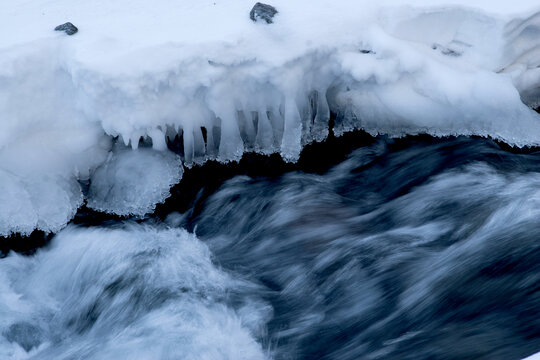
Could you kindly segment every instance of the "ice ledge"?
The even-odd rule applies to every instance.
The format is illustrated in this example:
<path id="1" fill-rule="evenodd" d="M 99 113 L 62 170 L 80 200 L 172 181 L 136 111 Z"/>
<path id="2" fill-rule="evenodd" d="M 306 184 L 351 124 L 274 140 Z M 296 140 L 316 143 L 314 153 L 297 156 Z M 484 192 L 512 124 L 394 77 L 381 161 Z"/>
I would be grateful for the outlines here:
<path id="1" fill-rule="evenodd" d="M 0 175 L 11 190 L 0 197 L 0 234 L 29 233 L 35 228 L 52 232 L 64 225 L 85 200 L 77 179 L 103 185 L 117 195 L 95 190 L 89 203 L 104 211 L 142 215 L 168 194 L 166 188 L 181 178 L 181 162 L 168 152 L 167 143 L 175 145 L 186 167 L 212 159 L 223 162 L 239 160 L 244 152 L 279 153 L 286 161 L 296 161 L 304 145 L 327 138 L 331 111 L 336 114 L 333 130 L 338 135 L 354 129 L 393 136 L 426 133 L 437 136 L 456 135 L 490 136 L 516 146 L 540 145 L 540 116 L 521 101 L 533 106 L 538 100 L 538 65 L 536 55 L 538 44 L 538 14 L 510 21 L 486 12 L 459 7 L 446 7 L 429 9 L 357 7 L 346 1 L 328 9 L 305 12 L 279 1 L 275 4 L 281 14 L 271 26 L 251 22 L 247 14 L 239 15 L 232 11 L 251 7 L 241 2 L 233 3 L 222 33 L 211 32 L 184 16 L 181 28 L 201 30 L 200 38 L 192 39 L 185 34 L 155 33 L 159 41 L 144 34 L 127 32 L 114 22 L 110 38 L 97 26 L 104 20 L 98 17 L 92 26 L 88 19 L 72 19 L 81 29 L 73 38 L 57 33 L 41 38 L 17 34 L 20 40 L 0 39 Z M 112 148 L 114 141 L 137 150 L 140 142 L 149 143 L 164 156 L 147 156 L 160 163 L 151 169 L 157 177 L 164 171 L 162 188 L 149 190 L 146 203 L 131 204 L 129 191 L 147 183 L 152 176 L 134 176 L 140 169 L 133 170 L 137 155 L 122 155 Z M 117 194 L 116 178 L 125 180 L 126 193 Z M 209 5 L 202 1 L 195 11 L 204 15 Z M 163 13 L 166 29 L 174 20 L 169 13 Z M 209 19 L 220 14 L 209 10 Z M 132 15 L 141 17 L 141 13 L 127 11 Z M 122 199 L 122 207 L 114 199 Z"/>

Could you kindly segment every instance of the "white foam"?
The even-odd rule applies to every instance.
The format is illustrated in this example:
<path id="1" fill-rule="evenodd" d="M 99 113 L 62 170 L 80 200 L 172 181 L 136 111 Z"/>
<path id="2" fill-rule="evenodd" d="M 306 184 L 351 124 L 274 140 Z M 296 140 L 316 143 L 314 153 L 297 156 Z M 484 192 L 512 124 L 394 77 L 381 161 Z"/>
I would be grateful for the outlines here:
<path id="1" fill-rule="evenodd" d="M 115 230 L 66 228 L 54 238 L 50 249 L 39 252 L 32 258 L 12 254 L 0 262 L 0 335 L 0 359 L 38 358 L 43 359 L 65 359 L 69 358 L 102 359 L 126 358 L 133 359 L 179 358 L 184 359 L 266 359 L 266 355 L 251 329 L 265 324 L 264 308 L 248 300 L 238 310 L 228 305 L 227 294 L 249 285 L 233 279 L 213 265 L 208 248 L 194 236 L 183 230 L 169 230 L 140 226 L 129 226 Z M 17 326 L 25 331 L 16 331 Z M 250 326 L 244 326 L 244 319 Z"/>

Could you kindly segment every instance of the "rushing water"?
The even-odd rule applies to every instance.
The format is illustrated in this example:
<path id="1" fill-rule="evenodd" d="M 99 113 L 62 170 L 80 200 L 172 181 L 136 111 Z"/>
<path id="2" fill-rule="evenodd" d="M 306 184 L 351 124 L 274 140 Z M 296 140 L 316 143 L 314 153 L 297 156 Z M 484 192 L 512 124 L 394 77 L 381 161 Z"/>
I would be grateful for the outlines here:
<path id="1" fill-rule="evenodd" d="M 484 139 L 470 138 L 445 139 L 413 138 L 396 141 L 380 138 L 353 151 L 348 158 L 327 170 L 315 172 L 292 171 L 263 177 L 236 176 L 222 184 L 217 190 L 196 199 L 183 213 L 162 211 L 163 222 L 156 217 L 140 222 L 107 221 L 99 226 L 72 225 L 55 236 L 48 245 L 29 256 L 12 253 L 0 260 L 0 359 L 374 359 L 520 359 L 540 349 L 540 153 L 517 153 Z"/>

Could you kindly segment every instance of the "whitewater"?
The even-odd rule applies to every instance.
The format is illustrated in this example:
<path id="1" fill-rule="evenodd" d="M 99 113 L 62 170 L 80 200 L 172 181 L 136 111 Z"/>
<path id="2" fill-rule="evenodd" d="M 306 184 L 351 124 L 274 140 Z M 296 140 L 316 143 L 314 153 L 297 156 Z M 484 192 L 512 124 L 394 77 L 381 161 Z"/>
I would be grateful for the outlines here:
<path id="1" fill-rule="evenodd" d="M 249 15 L 256 2 L 244 0 L 8 1 L 0 2 L 0 341 L 0 359 L 521 359 L 540 351 L 540 248 L 538 244 L 540 115 L 540 6 L 536 1 L 438 0 L 326 1 L 272 1 L 272 21 Z M 54 31 L 68 21 L 78 28 L 76 32 Z"/>

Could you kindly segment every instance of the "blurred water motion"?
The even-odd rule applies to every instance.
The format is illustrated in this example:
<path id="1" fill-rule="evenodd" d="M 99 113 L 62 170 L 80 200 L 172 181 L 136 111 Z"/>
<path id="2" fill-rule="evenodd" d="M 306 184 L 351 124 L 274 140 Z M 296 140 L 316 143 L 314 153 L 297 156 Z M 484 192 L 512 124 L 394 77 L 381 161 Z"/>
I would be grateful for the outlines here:
<path id="1" fill-rule="evenodd" d="M 509 151 L 488 140 L 472 138 L 393 140 L 381 138 L 352 152 L 349 158 L 321 174 L 296 171 L 269 177 L 235 176 L 183 214 L 171 213 L 163 223 L 155 218 L 138 225 L 119 221 L 98 227 L 70 226 L 54 238 L 49 246 L 28 257 L 13 254 L 0 261 L 0 357 L 10 359 L 117 359 L 263 359 L 520 359 L 540 350 L 540 154 Z"/>

